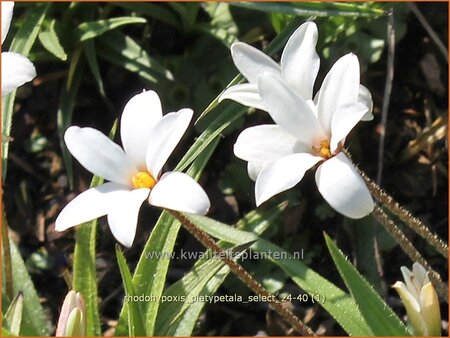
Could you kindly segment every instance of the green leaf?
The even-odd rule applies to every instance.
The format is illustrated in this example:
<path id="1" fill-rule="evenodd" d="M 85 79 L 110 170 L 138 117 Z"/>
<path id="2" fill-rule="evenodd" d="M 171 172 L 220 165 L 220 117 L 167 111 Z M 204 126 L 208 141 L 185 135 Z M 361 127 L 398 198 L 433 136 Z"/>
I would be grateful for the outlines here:
<path id="1" fill-rule="evenodd" d="M 409 336 L 410 334 L 403 323 L 386 303 L 381 298 L 364 278 L 348 260 L 333 242 L 329 236 L 324 234 L 329 251 L 338 270 L 347 287 L 350 291 L 356 302 L 363 316 L 373 332 L 377 336 Z"/>
<path id="2" fill-rule="evenodd" d="M 5 315 L 4 321 L 4 325 L 6 325 L 9 330 L 15 335 L 19 335 L 21 326 L 23 310 L 23 304 L 24 298 L 22 292 L 19 292 L 10 305 Z"/>
<path id="3" fill-rule="evenodd" d="M 113 5 L 119 6 L 128 10 L 135 12 L 141 16 L 147 16 L 154 19 L 165 23 L 179 30 L 182 29 L 181 25 L 175 14 L 168 9 L 162 6 L 161 4 L 148 2 L 142 3 L 134 3 L 126 2 L 120 3 L 118 2 Z"/>
<path id="4" fill-rule="evenodd" d="M 59 59 L 63 61 L 67 61 L 67 55 L 64 49 L 60 43 L 58 36 L 55 30 L 55 26 L 56 20 L 53 19 L 45 29 L 41 30 L 38 36 L 39 40 L 44 48 L 49 52 Z"/>
<path id="5" fill-rule="evenodd" d="M 131 38 L 117 32 L 111 32 L 101 37 L 97 42 L 97 52 L 99 56 L 132 72 L 136 73 L 141 77 L 146 80 L 153 83 L 157 83 L 159 79 L 164 79 L 168 81 L 173 81 L 173 77 L 172 73 L 160 64 L 153 58 Z"/>
<path id="6" fill-rule="evenodd" d="M 23 293 L 23 312 L 20 331 L 20 335 L 27 336 L 41 336 L 49 334 L 45 313 L 39 300 L 39 297 L 20 254 L 14 242 L 10 239 L 10 247 L 12 263 L 13 281 L 13 294 Z M 2 281 L 3 285 L 2 290 L 2 306 L 8 307 L 11 301 L 5 293 L 5 289 L 4 285 L 5 281 L 5 274 L 3 270 L 2 275 Z M 4 256 L 2 251 L 2 260 Z"/>
<path id="7" fill-rule="evenodd" d="M 98 63 L 97 53 L 96 52 L 96 48 L 93 40 L 88 40 L 83 43 L 83 46 L 84 54 L 88 63 L 90 69 L 96 81 L 100 94 L 104 97 L 106 97 L 104 86 L 103 82 Z"/>
<path id="8" fill-rule="evenodd" d="M 206 303 L 201 297 L 214 295 L 229 273 L 229 268 L 221 261 L 213 257 L 207 259 L 209 251 L 207 251 L 203 258 L 198 260 L 193 269 L 180 280 L 174 284 L 164 292 L 164 296 L 168 299 L 176 296 L 185 298 L 186 302 L 162 302 L 158 315 L 156 334 L 164 336 L 187 336 L 191 335 L 196 322 L 202 310 Z M 260 235 L 281 215 L 286 206 L 286 202 L 283 202 L 273 208 L 263 211 L 252 211 L 236 224 L 236 228 L 252 231 Z M 225 249 L 231 249 L 230 244 L 222 240 L 217 244 Z M 202 221 L 208 222 L 211 219 L 203 218 Z"/>
<path id="9" fill-rule="evenodd" d="M 126 294 L 129 300 L 127 301 L 128 305 L 128 322 L 129 336 L 145 336 L 145 327 L 140 304 L 138 301 L 134 301 L 133 298 L 136 295 L 132 281 L 132 277 L 127 264 L 124 256 L 122 252 L 118 246 L 116 246 L 116 255 L 118 264 L 122 278 L 123 283 Z"/>
<path id="10" fill-rule="evenodd" d="M 308 267 L 298 258 L 279 247 L 263 239 L 259 238 L 250 248 L 265 257 L 285 271 L 299 287 L 308 293 L 311 298 L 325 309 L 342 327 L 348 334 L 362 336 L 374 334 L 361 314 L 353 298 L 342 290 L 324 278 Z M 241 244 L 244 238 L 249 238 L 249 236 L 255 236 L 255 234 L 232 228 L 227 225 L 211 219 L 201 216 L 185 215 L 200 228 L 209 234 L 216 237 L 226 234 L 226 240 L 236 244 Z"/>
<path id="11" fill-rule="evenodd" d="M 269 12 L 273 12 L 289 14 L 306 17 L 317 17 L 340 16 L 363 17 L 378 17 L 386 14 L 383 10 L 368 4 L 329 2 L 313 2 L 309 3 L 303 2 L 299 3 L 279 2 L 230 2 L 231 5 L 248 9 Z"/>
<path id="12" fill-rule="evenodd" d="M 2 326 L 2 331 L 0 332 L 2 332 L 1 336 L 5 337 L 14 336 L 18 336 L 16 335 L 6 328 Z"/>
<path id="13" fill-rule="evenodd" d="M 80 42 L 95 38 L 109 31 L 117 28 L 124 25 L 141 23 L 145 23 L 147 21 L 143 18 L 133 17 L 120 17 L 116 18 L 95 21 L 85 22 L 81 24 L 76 28 L 75 32 Z"/>
<path id="14" fill-rule="evenodd" d="M 23 21 L 23 24 L 12 41 L 9 51 L 13 51 L 21 54 L 27 57 L 38 35 L 47 12 L 52 3 L 48 2 L 49 3 L 37 3 L 33 6 L 30 6 Z M 2 181 L 5 181 L 7 169 L 7 163 L 9 148 L 9 138 L 11 129 L 13 112 L 13 108 L 16 92 L 15 90 L 2 99 L 2 119 L 1 123 L 2 129 Z"/>

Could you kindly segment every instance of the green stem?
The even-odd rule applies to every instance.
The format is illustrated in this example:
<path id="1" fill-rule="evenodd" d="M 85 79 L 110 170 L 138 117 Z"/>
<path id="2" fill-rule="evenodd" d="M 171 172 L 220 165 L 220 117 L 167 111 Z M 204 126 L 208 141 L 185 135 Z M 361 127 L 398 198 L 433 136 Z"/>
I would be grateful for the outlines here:
<path id="1" fill-rule="evenodd" d="M 448 301 L 448 289 L 447 285 L 443 282 L 439 274 L 434 270 L 432 268 L 403 233 L 380 207 L 376 206 L 372 214 L 384 227 L 387 230 L 413 262 L 417 262 L 424 266 L 424 268 L 430 272 L 430 279 L 435 287 L 439 295 L 443 300 Z"/>
<path id="2" fill-rule="evenodd" d="M 5 269 L 5 276 L 6 292 L 10 301 L 12 302 L 14 298 L 13 289 L 13 282 L 12 263 L 10 247 L 8 230 L 8 226 L 5 214 L 5 211 L 3 211 L 2 216 L 2 223 L 1 227 L 3 250 Z"/>
<path id="3" fill-rule="evenodd" d="M 305 324 L 290 310 L 284 305 L 284 303 L 276 299 L 275 296 L 270 293 L 257 281 L 237 262 L 229 258 L 223 249 L 219 247 L 211 237 L 184 216 L 184 215 L 176 211 L 166 210 L 172 215 L 181 222 L 185 229 L 187 230 L 206 247 L 213 251 L 223 262 L 229 266 L 230 270 L 256 294 L 261 296 L 263 298 L 268 299 L 271 307 L 289 323 L 290 323 L 295 330 L 305 336 L 314 336 L 314 332 Z"/>
<path id="4" fill-rule="evenodd" d="M 415 217 L 406 209 L 399 204 L 394 198 L 385 192 L 381 187 L 368 177 L 365 173 L 355 166 L 357 170 L 367 185 L 372 195 L 391 212 L 399 217 L 399 219 L 409 226 L 414 231 L 423 238 L 437 250 L 443 257 L 448 258 L 448 245 L 436 234 L 431 231 L 428 227 Z M 345 150 L 342 151 L 350 158 L 350 154 Z"/>

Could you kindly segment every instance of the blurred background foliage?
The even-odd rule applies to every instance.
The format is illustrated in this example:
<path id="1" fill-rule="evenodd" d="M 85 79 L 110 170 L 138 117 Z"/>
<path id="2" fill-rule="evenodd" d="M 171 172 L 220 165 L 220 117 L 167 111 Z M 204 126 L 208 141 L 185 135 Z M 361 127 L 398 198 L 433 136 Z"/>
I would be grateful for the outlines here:
<path id="1" fill-rule="evenodd" d="M 371 177 L 376 177 L 380 131 L 386 127 L 386 145 L 382 186 L 444 238 L 447 238 L 448 208 L 447 103 L 448 63 L 429 34 L 405 3 L 179 3 L 175 2 L 155 3 L 112 2 L 90 3 L 21 3 L 16 4 L 11 30 L 4 45 L 27 54 L 36 66 L 38 75 L 34 81 L 20 88 L 2 103 L 2 147 L 4 207 L 11 234 L 24 260 L 46 313 L 47 333 L 53 332 L 60 305 L 67 290 L 61 274 L 71 263 L 74 242 L 72 232 L 58 233 L 54 232 L 54 221 L 58 213 L 69 200 L 89 186 L 90 174 L 70 158 L 61 136 L 69 125 L 92 126 L 108 134 L 129 98 L 144 89 L 155 89 L 161 97 L 165 113 L 191 106 L 197 118 L 238 73 L 230 57 L 229 46 L 238 39 L 262 49 L 292 21 L 315 20 L 319 28 L 318 54 L 322 57 L 318 85 L 337 58 L 351 51 L 358 55 L 362 69 L 362 82 L 373 93 L 375 121 L 360 124 L 346 141 L 355 160 Z M 303 261 L 339 286 L 343 286 L 324 245 L 322 230 L 331 235 L 375 288 L 399 314 L 403 314 L 399 302 L 389 286 L 400 278 L 399 267 L 411 263 L 382 228 L 373 226 L 371 217 L 356 221 L 345 219 L 330 208 L 315 189 L 313 175 L 308 175 L 298 187 L 280 195 L 266 209 L 284 200 L 289 204 L 263 235 L 289 252 L 303 251 Z M 245 163 L 233 156 L 232 147 L 240 130 L 248 126 L 270 122 L 269 115 L 247 108 L 227 127 L 201 178 L 212 202 L 211 218 L 231 224 L 255 208 L 253 184 L 247 176 Z M 262 303 L 248 305 L 223 303 L 207 305 L 193 332 L 200 335 L 222 335 L 287 334 L 287 327 Z M 102 332 L 111 333 L 116 324 L 124 293 L 114 251 L 115 242 L 102 219 L 98 236 L 97 262 Z M 395 70 L 390 110 L 386 126 L 380 124 L 386 74 L 387 41 L 387 11 L 394 12 L 396 45 Z M 271 292 L 301 293 L 285 273 L 262 260 L 251 260 L 243 263 Z M 343 334 L 342 329 L 318 305 L 295 303 L 296 312 L 320 334 L 335 335 Z M 441 41 L 448 41 L 448 3 L 416 3 L 419 9 Z M 133 247 L 125 252 L 128 264 L 133 268 L 160 211 L 147 207 L 141 211 L 137 237 Z M 168 164 L 173 169 L 198 135 L 218 116 L 214 109 L 197 123 L 185 137 Z M 407 234 L 443 276 L 447 276 L 447 261 L 444 265 L 435 252 L 406 229 Z M 176 260 L 171 262 L 167 283 L 171 284 L 180 279 L 191 267 L 194 261 Z M 217 293 L 246 295 L 249 291 L 233 277 L 228 277 Z M 182 230 L 175 250 L 202 251 L 202 246 Z M 381 257 L 377 257 L 373 242 L 376 232 Z M 236 103 L 226 102 L 220 106 L 235 107 Z M 2 305 L 10 302 L 4 295 Z M 280 52 L 273 56 L 278 61 Z"/>

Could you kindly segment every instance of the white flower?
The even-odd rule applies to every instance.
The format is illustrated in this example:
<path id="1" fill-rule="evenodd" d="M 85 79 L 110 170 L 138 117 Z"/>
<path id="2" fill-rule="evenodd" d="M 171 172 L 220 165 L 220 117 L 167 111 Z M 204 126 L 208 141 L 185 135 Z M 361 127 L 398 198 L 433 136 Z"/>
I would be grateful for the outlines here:
<path id="1" fill-rule="evenodd" d="M 96 129 L 73 127 L 67 129 L 64 138 L 70 152 L 86 169 L 110 182 L 83 192 L 68 204 L 61 212 L 56 221 L 55 227 L 57 231 L 63 231 L 74 226 L 107 214 L 109 226 L 115 238 L 125 246 L 131 246 L 135 236 L 139 209 L 146 198 L 151 205 L 184 212 L 206 214 L 210 206 L 208 196 L 197 182 L 186 174 L 179 172 L 167 172 L 161 176 L 161 169 L 187 129 L 193 114 L 192 109 L 183 109 L 162 116 L 161 102 L 155 91 L 147 91 L 133 97 L 125 106 L 121 121 L 121 136 L 123 149 Z"/>
<path id="2" fill-rule="evenodd" d="M 258 90 L 263 102 L 276 125 L 264 125 L 248 128 L 241 133 L 234 147 L 236 156 L 248 162 L 249 176 L 256 180 L 255 191 L 257 205 L 261 204 L 273 196 L 292 187 L 302 179 L 306 171 L 321 161 L 315 175 L 317 187 L 324 198 L 336 211 L 350 218 L 362 218 L 373 210 L 374 204 L 367 187 L 351 162 L 341 150 L 347 135 L 368 111 L 372 102 L 361 102 L 359 78 L 359 63 L 356 55 L 348 54 L 337 61 L 325 78 L 321 88 L 315 97 L 315 101 L 305 99 L 293 91 L 291 87 L 278 76 L 266 73 L 259 77 Z"/>
<path id="3" fill-rule="evenodd" d="M 267 55 L 255 48 L 247 44 L 240 42 L 234 43 L 231 47 L 231 52 L 233 61 L 238 69 L 249 83 L 235 85 L 228 88 L 219 96 L 219 102 L 225 99 L 230 99 L 247 106 L 256 108 L 267 111 L 267 108 L 260 96 L 258 85 L 258 78 L 265 73 L 269 73 L 274 75 L 279 78 L 296 93 L 301 96 L 306 100 L 312 99 L 313 86 L 319 70 L 320 64 L 320 59 L 315 49 L 318 37 L 317 25 L 313 22 L 306 22 L 299 27 L 290 37 L 283 51 L 281 58 L 280 65 L 275 62 Z M 362 104 L 372 104 L 371 94 L 366 87 L 359 85 L 359 99 Z M 361 120 L 369 120 L 373 119 L 372 110 L 371 105 Z"/>
<path id="4" fill-rule="evenodd" d="M 397 281 L 393 286 L 400 296 L 407 312 L 408 320 L 412 327 L 416 336 L 441 336 L 441 320 L 438 296 L 429 279 L 428 274 L 424 267 L 418 263 L 414 263 L 412 271 L 402 265 L 401 270 L 405 283 Z"/>
<path id="5" fill-rule="evenodd" d="M 1 70 L 2 92 L 2 97 L 8 94 L 13 90 L 27 82 L 31 81 L 36 75 L 36 71 L 34 66 L 28 58 L 18 53 L 12 52 L 1 52 Z M 1 13 L 2 25 L 1 29 L 2 41 L 2 46 L 9 29 L 13 12 L 14 2 L 9 1 L 5 2 L 1 1 Z"/>

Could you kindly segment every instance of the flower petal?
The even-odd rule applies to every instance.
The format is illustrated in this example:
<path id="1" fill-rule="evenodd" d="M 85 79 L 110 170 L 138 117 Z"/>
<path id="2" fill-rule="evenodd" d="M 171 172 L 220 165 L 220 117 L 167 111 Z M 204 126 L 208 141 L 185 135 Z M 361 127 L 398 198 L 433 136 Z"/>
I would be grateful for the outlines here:
<path id="1" fill-rule="evenodd" d="M 245 106 L 252 107 L 257 109 L 266 110 L 264 105 L 259 94 L 257 85 L 250 83 L 246 83 L 244 84 L 240 84 L 232 86 L 226 89 L 220 96 L 218 100 L 220 102 L 225 99 L 229 99 L 239 103 Z"/>
<path id="2" fill-rule="evenodd" d="M 186 174 L 179 172 L 168 172 L 163 175 L 158 183 L 154 187 L 150 193 L 149 202 L 152 205 L 173 210 L 204 215 L 207 213 L 210 207 L 210 202 L 206 193 L 203 189 L 193 178 Z"/>
<path id="3" fill-rule="evenodd" d="M 81 165 L 92 173 L 105 179 L 111 181 L 125 185 L 130 186 L 131 182 L 131 178 L 137 171 L 128 156 L 124 153 L 123 149 L 98 130 L 91 128 L 83 128 L 72 126 L 67 129 L 64 136 L 66 144 L 71 154 L 79 161 Z"/>
<path id="4" fill-rule="evenodd" d="M 324 138 L 325 136 L 313 111 L 305 99 L 294 93 L 290 87 L 277 77 L 270 74 L 265 74 L 260 77 L 259 84 L 260 95 L 272 119 L 282 128 L 290 133 L 299 140 L 304 143 L 312 146 L 318 138 Z"/>
<path id="5" fill-rule="evenodd" d="M 373 119 L 374 117 L 372 113 L 373 109 L 373 103 L 372 96 L 370 92 L 365 86 L 361 85 L 360 84 L 358 98 L 358 102 L 366 106 L 367 111 L 361 120 L 364 121 L 369 121 Z"/>
<path id="6" fill-rule="evenodd" d="M 298 183 L 303 177 L 306 171 L 319 162 L 323 158 L 306 153 L 298 153 L 283 157 L 273 162 L 263 169 L 260 172 L 256 180 L 255 189 L 256 205 L 258 206 L 273 196 L 281 192 L 289 189 Z"/>
<path id="7" fill-rule="evenodd" d="M 420 295 L 420 291 L 422 287 L 422 286 L 414 275 L 407 267 L 403 266 L 400 267 L 406 286 L 413 297 L 418 301 L 419 301 Z"/>
<path id="8" fill-rule="evenodd" d="M 424 284 L 425 284 L 429 282 L 428 274 L 427 271 L 420 263 L 416 262 L 413 265 L 412 272 L 415 277 L 417 281 L 421 288 Z"/>
<path id="9" fill-rule="evenodd" d="M 2 92 L 2 97 L 8 94 L 15 89 L 27 82 L 31 81 L 36 75 L 36 71 L 34 66 L 32 62 L 26 57 L 20 54 L 13 52 L 2 52 L 1 55 L 1 70 Z"/>
<path id="10" fill-rule="evenodd" d="M 146 163 L 146 154 L 149 143 L 151 140 L 153 127 L 162 117 L 162 113 L 161 102 L 157 93 L 153 91 L 146 91 L 136 95 L 129 100 L 124 109 L 121 120 L 121 137 L 123 146 L 126 153 L 132 160 L 135 166 L 140 170 L 144 170 Z"/>
<path id="11" fill-rule="evenodd" d="M 312 99 L 312 94 L 314 83 L 318 73 L 320 65 L 320 60 L 315 48 L 317 43 L 318 33 L 316 24 L 313 22 L 306 22 L 299 27 L 290 37 L 284 49 L 281 59 L 282 78 L 286 80 L 294 89 L 296 93 L 306 99 Z"/>
<path id="12" fill-rule="evenodd" d="M 249 161 L 247 165 L 247 169 L 249 177 L 251 180 L 256 181 L 257 177 L 263 168 L 269 164 L 267 162 L 253 161 Z"/>
<path id="13" fill-rule="evenodd" d="M 349 159 L 342 152 L 329 159 L 319 166 L 315 176 L 318 189 L 326 201 L 337 211 L 347 217 L 355 219 L 361 218 L 369 214 L 374 209 L 374 203 L 370 193 L 364 182 Z"/>
<path id="14" fill-rule="evenodd" d="M 153 132 L 152 140 L 147 150 L 146 161 L 148 171 L 156 178 L 158 177 L 163 166 L 184 134 L 193 116 L 193 110 L 185 108 L 175 112 L 167 114 L 155 125 Z"/>
<path id="15" fill-rule="evenodd" d="M 135 237 L 139 212 L 142 204 L 149 195 L 150 189 L 144 188 L 140 189 L 136 189 L 129 191 L 122 191 L 110 201 L 107 218 L 110 229 L 114 237 L 123 245 L 127 247 L 131 247 Z"/>
<path id="16" fill-rule="evenodd" d="M 69 228 L 92 220 L 107 214 L 111 199 L 118 195 L 123 191 L 127 190 L 127 187 L 113 182 L 109 182 L 102 185 L 87 190 L 80 194 L 65 206 L 58 216 L 55 222 L 55 231 L 63 231 Z"/>
<path id="17" fill-rule="evenodd" d="M 231 50 L 231 54 L 235 65 L 245 78 L 251 83 L 257 83 L 259 77 L 263 72 L 268 72 L 279 75 L 281 71 L 280 66 L 264 53 L 253 47 L 245 43 L 240 42 L 232 43 Z"/>
<path id="18" fill-rule="evenodd" d="M 422 318 L 420 310 L 420 306 L 418 302 L 409 292 L 407 288 L 403 282 L 397 281 L 393 286 L 399 295 L 406 309 L 409 323 L 413 326 L 414 331 L 414 335 L 421 336 L 427 336 L 427 329 L 424 321 Z"/>
<path id="19" fill-rule="evenodd" d="M 331 134 L 330 149 L 332 153 L 337 149 L 338 145 L 342 140 L 346 138 L 349 133 L 367 112 L 366 106 L 357 102 L 352 104 L 346 105 L 338 107 L 335 112 L 332 120 L 331 129 Z"/>
<path id="20" fill-rule="evenodd" d="M 337 108 L 341 106 L 357 102 L 359 90 L 360 74 L 358 57 L 351 53 L 340 58 L 333 66 L 326 76 L 319 91 L 316 95 L 315 102 L 316 100 L 318 111 L 318 116 L 321 124 L 326 133 L 329 134 L 331 130 L 331 125 L 333 116 Z"/>
<path id="21" fill-rule="evenodd" d="M 439 302 L 438 296 L 434 288 L 430 282 L 426 283 L 421 290 L 420 298 L 420 302 L 423 318 L 427 327 L 429 336 L 441 336 L 441 318 Z"/>
<path id="22" fill-rule="evenodd" d="M 13 1 L 2 1 L 1 4 L 1 38 L 2 38 L 1 43 L 3 44 L 9 30 L 10 25 L 12 18 L 13 13 L 14 3 Z M 2 73 L 4 69 L 2 67 Z"/>
<path id="23" fill-rule="evenodd" d="M 238 137 L 234 147 L 234 152 L 237 157 L 246 161 L 253 162 L 258 162 L 269 163 L 275 160 L 290 154 L 301 152 L 307 152 L 312 149 L 299 141 L 289 133 L 277 125 L 260 125 L 245 129 Z"/>

